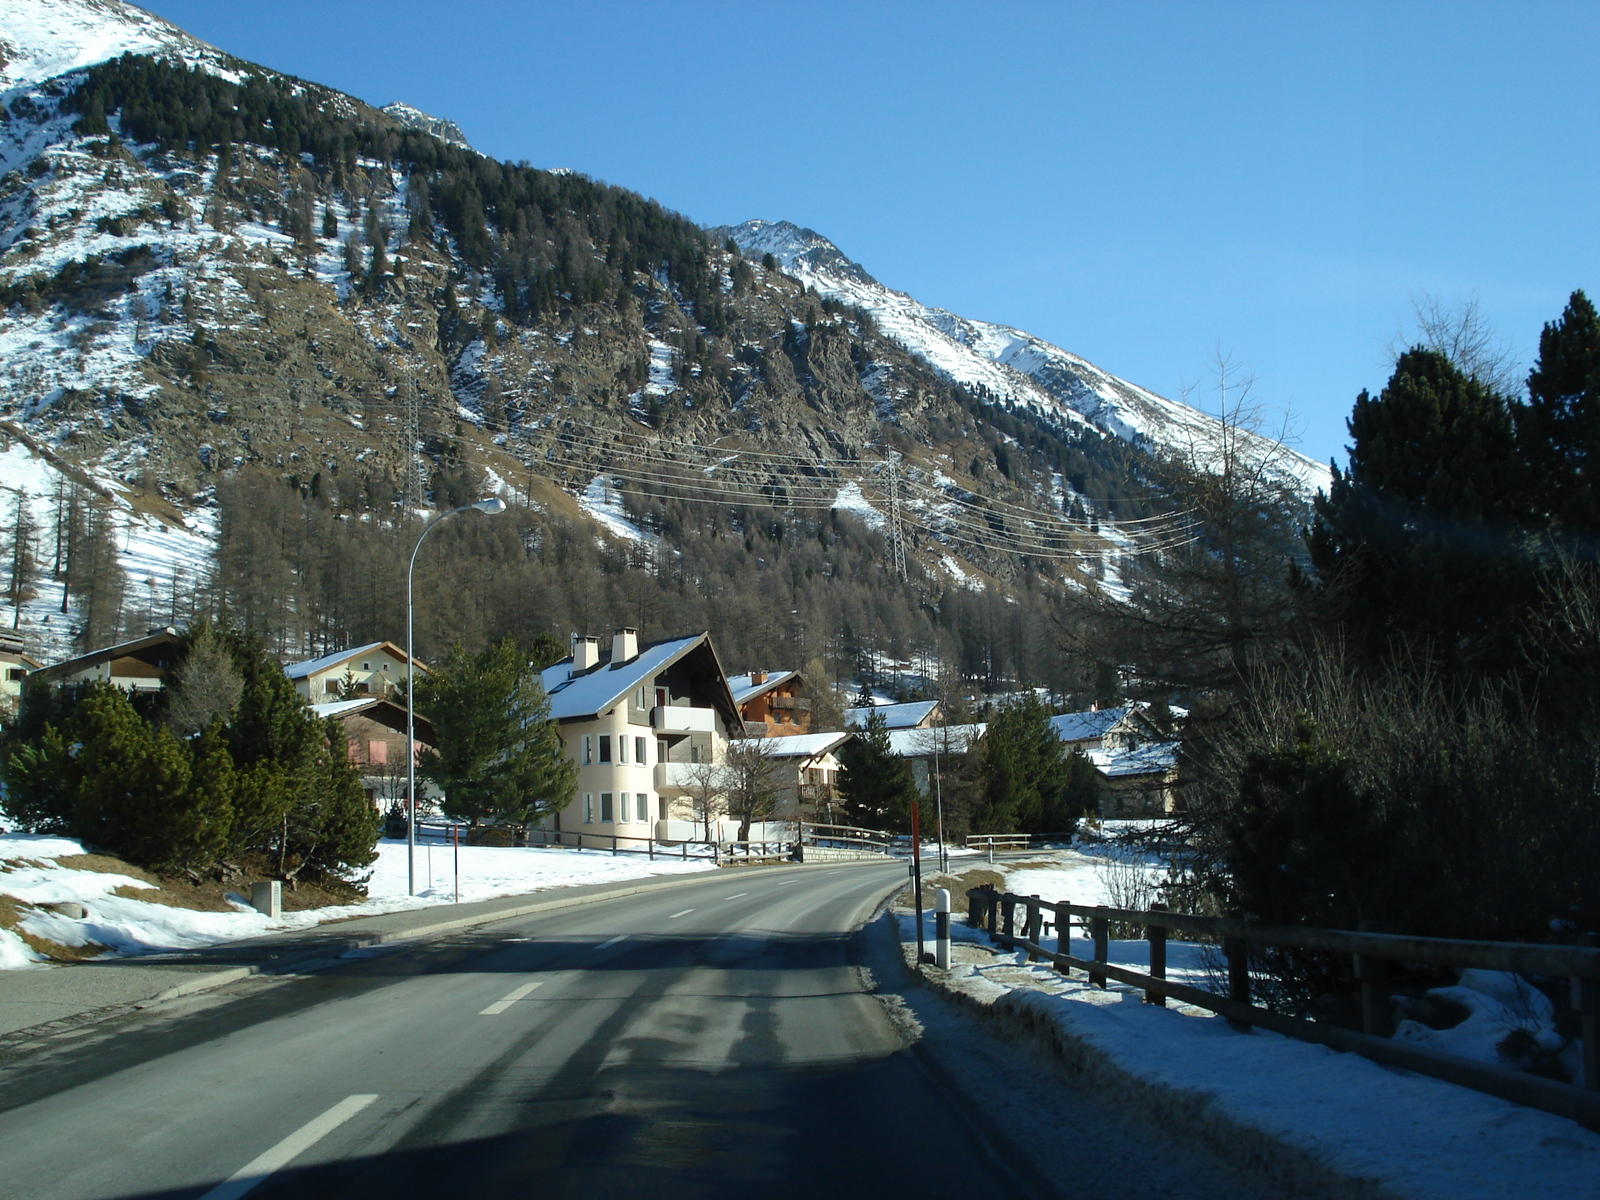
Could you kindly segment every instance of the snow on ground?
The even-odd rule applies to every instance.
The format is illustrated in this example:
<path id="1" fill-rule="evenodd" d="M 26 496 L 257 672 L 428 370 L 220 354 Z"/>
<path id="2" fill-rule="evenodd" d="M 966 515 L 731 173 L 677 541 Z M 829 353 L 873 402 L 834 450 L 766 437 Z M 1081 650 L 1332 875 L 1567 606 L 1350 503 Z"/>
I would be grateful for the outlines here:
<path id="1" fill-rule="evenodd" d="M 231 912 L 196 911 L 110 894 L 119 887 L 159 890 L 132 877 L 63 867 L 53 860 L 85 851 L 76 839 L 0 834 L 0 893 L 30 906 L 76 902 L 88 911 L 82 919 L 39 908 L 28 911 L 18 924 L 25 932 L 68 946 L 105 945 L 113 956 L 195 948 L 313 926 L 322 922 L 448 904 L 455 898 L 455 859 L 449 846 L 416 847 L 418 896 L 407 896 L 407 848 L 404 842 L 380 841 L 365 903 L 287 913 L 274 922 L 250 908 L 241 894 Z M 463 847 L 459 850 L 461 902 L 468 902 L 549 889 L 715 869 L 709 862 L 643 858 L 590 851 L 527 848 Z M 42 958 L 12 931 L 0 929 L 0 970 L 43 966 Z"/>
<path id="2" fill-rule="evenodd" d="M 1115 983 L 1108 989 L 1091 988 L 1080 974 L 1068 979 L 1047 965 L 1029 964 L 1021 952 L 997 952 L 959 917 L 951 923 L 955 946 L 952 987 L 989 1002 L 1005 993 L 1057 1023 L 1069 1036 L 1108 1055 L 1121 1069 L 1146 1082 L 1206 1098 L 1227 1119 L 1263 1130 L 1346 1173 L 1402 1196 L 1441 1200 L 1507 1200 L 1533 1195 L 1600 1195 L 1600 1136 L 1564 1119 L 1456 1086 L 1260 1030 L 1238 1033 L 1221 1017 L 1186 1005 L 1150 1006 L 1136 990 Z M 1434 992 L 1467 1008 L 1472 1015 L 1452 1030 L 1411 1034 L 1439 1049 L 1495 1062 L 1492 1045 L 1511 1028 L 1525 1028 L 1544 998 L 1510 975 L 1468 970 L 1457 985 Z M 1116 886 L 1099 863 L 1097 850 L 1052 852 L 1058 866 L 1006 870 L 1007 888 L 1015 893 L 1086 904 L 1111 902 Z M 1168 941 L 1168 977 L 1208 990 L 1219 990 L 1220 978 L 1208 947 Z M 1148 968 L 1148 942 L 1133 939 L 1110 942 L 1109 961 L 1142 970 Z M 900 913 L 901 941 L 914 942 L 914 917 Z M 1090 942 L 1073 937 L 1072 953 L 1092 958 Z M 927 913 L 924 934 L 931 944 L 934 923 Z"/>
<path id="3" fill-rule="evenodd" d="M 852 481 L 845 484 L 839 489 L 832 506 L 835 509 L 849 512 L 857 517 L 870 528 L 881 529 L 885 526 L 886 520 L 882 513 L 867 501 L 858 483 Z"/>
<path id="4" fill-rule="evenodd" d="M 631 542 L 652 543 L 658 540 L 628 519 L 621 491 L 612 486 L 611 482 L 605 475 L 596 475 L 585 489 L 577 497 L 580 508 L 614 537 Z"/>

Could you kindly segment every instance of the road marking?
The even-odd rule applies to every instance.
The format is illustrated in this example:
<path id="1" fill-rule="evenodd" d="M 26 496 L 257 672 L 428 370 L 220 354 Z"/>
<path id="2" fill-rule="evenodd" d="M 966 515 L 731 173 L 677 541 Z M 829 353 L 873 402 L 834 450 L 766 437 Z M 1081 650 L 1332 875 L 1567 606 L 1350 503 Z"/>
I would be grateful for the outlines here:
<path id="1" fill-rule="evenodd" d="M 745 897 L 749 893 L 737 893 L 723 898 L 724 902 L 739 898 Z"/>
<path id="2" fill-rule="evenodd" d="M 625 940 L 630 935 L 618 935 L 610 939 L 595 946 L 594 950 L 602 950 Z"/>
<path id="3" fill-rule="evenodd" d="M 774 886 L 789 886 L 794 883 L 799 882 L 796 880 L 789 880 L 777 884 Z"/>
<path id="4" fill-rule="evenodd" d="M 533 991 L 543 985 L 544 981 L 538 980 L 521 986 L 514 990 L 501 1000 L 490 1005 L 481 1011 L 479 1015 L 497 1015 L 505 1011 L 518 1001 L 524 998 Z"/>
<path id="5" fill-rule="evenodd" d="M 668 919 L 677 919 L 686 915 L 694 910 L 691 908 L 669 915 Z"/>
<path id="6" fill-rule="evenodd" d="M 379 1098 L 376 1094 L 358 1094 L 349 1096 L 284 1139 L 233 1174 L 225 1181 L 203 1195 L 200 1200 L 233 1200 L 244 1195 Z"/>

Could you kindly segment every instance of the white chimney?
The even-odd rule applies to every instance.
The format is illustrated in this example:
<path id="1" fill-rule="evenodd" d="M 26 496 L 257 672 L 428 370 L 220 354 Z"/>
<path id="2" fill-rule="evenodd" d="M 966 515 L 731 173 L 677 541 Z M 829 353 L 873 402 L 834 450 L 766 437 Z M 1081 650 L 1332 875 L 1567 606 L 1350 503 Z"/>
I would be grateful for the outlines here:
<path id="1" fill-rule="evenodd" d="M 572 636 L 572 672 L 576 674 L 590 669 L 596 666 L 599 660 L 598 639 L 590 636 L 581 636 L 575 633 Z"/>
<path id="2" fill-rule="evenodd" d="M 637 630 L 632 628 L 621 628 L 614 633 L 610 663 L 613 667 L 632 660 L 638 656 L 638 641 Z"/>

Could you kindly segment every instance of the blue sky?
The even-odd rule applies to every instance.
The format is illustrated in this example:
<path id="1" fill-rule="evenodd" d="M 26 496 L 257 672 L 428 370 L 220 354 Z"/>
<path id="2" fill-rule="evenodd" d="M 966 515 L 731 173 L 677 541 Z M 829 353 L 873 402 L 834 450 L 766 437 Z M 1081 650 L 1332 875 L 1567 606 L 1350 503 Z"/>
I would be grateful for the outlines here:
<path id="1" fill-rule="evenodd" d="M 1387 345 L 1410 326 L 1412 300 L 1426 293 L 1452 303 L 1471 297 L 1524 364 L 1574 288 L 1600 293 L 1596 197 L 1600 195 L 1600 5 L 1569 3 L 1036 4 L 857 3 L 435 3 L 422 0 L 150 0 L 146 7 L 227 51 L 382 104 L 399 99 L 458 123 L 481 152 L 538 166 L 565 166 L 644 193 L 704 224 L 783 218 L 821 231 L 886 284 L 964 315 L 1018 325 L 1160 393 L 1204 399 L 1218 349 L 1254 372 L 1256 399 L 1293 417 L 1304 453 L 1343 461 L 1344 421 L 1357 392 L 1387 379 Z"/>

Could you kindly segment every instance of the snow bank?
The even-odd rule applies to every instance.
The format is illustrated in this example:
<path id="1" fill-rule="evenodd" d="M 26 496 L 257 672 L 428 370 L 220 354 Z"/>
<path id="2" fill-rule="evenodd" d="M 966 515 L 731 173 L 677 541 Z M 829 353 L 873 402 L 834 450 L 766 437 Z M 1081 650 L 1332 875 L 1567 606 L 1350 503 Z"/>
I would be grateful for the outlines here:
<path id="1" fill-rule="evenodd" d="M 238 897 L 231 912 L 198 911 L 109 894 L 120 887 L 160 890 L 129 876 L 62 867 L 54 859 L 84 852 L 81 843 L 71 839 L 11 833 L 0 837 L 0 893 L 29 906 L 70 902 L 83 905 L 88 915 L 79 919 L 34 906 L 17 923 L 24 932 L 67 946 L 104 945 L 112 956 L 197 948 L 344 919 L 447 904 L 455 898 L 457 862 L 449 847 L 416 848 L 418 896 L 407 896 L 407 848 L 404 842 L 380 842 L 365 903 L 285 913 L 278 921 L 269 920 Z M 460 900 L 468 902 L 549 889 L 714 869 L 710 862 L 643 859 L 577 850 L 465 847 L 460 848 Z M 0 971 L 41 965 L 41 958 L 14 933 L 0 929 Z"/>

